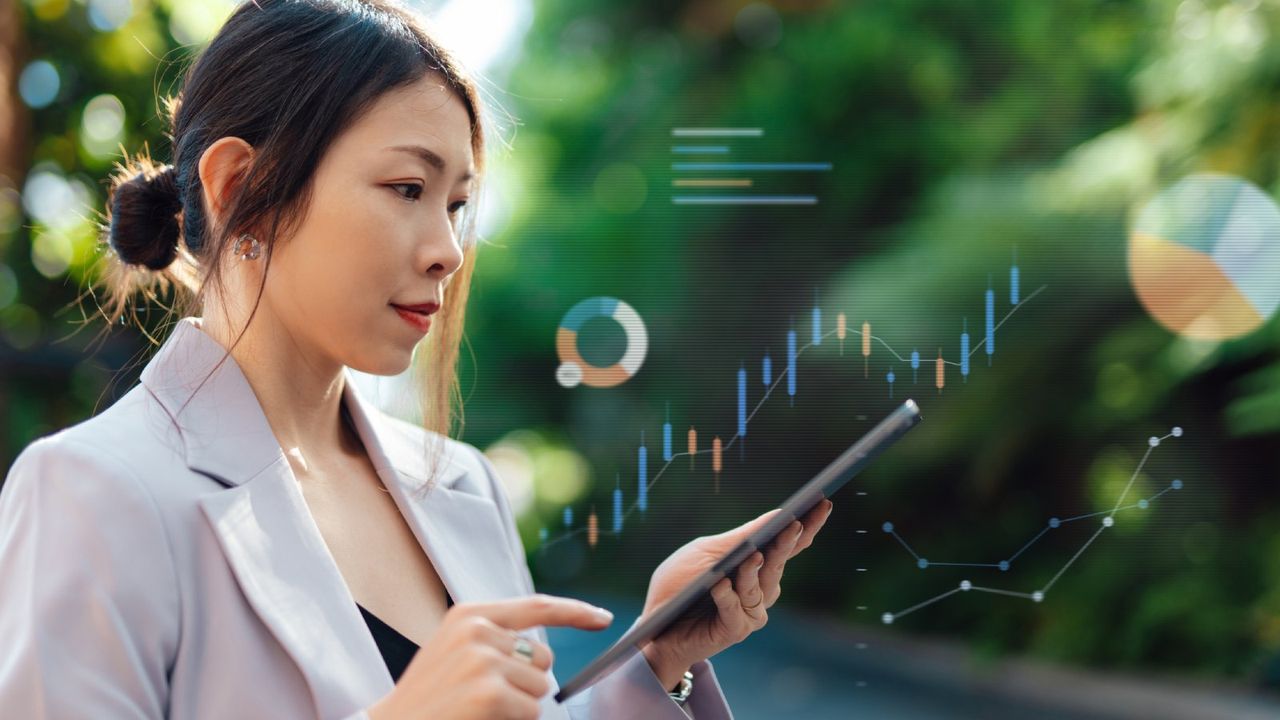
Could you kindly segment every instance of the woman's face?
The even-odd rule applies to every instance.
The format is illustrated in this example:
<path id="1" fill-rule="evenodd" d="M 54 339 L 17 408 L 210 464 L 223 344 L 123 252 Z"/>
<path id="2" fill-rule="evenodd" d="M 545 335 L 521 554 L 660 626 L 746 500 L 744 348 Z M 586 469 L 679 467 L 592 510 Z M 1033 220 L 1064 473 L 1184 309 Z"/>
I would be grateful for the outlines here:
<path id="1" fill-rule="evenodd" d="M 404 308 L 443 303 L 445 282 L 463 263 L 458 224 L 472 185 L 473 162 L 470 118 L 461 100 L 433 73 L 412 84 L 385 94 L 331 145 L 316 171 L 310 205 L 295 233 L 281 241 L 274 251 L 262 301 L 299 348 L 361 371 L 384 375 L 399 373 L 409 366 L 414 348 L 425 336 L 431 317 Z"/>

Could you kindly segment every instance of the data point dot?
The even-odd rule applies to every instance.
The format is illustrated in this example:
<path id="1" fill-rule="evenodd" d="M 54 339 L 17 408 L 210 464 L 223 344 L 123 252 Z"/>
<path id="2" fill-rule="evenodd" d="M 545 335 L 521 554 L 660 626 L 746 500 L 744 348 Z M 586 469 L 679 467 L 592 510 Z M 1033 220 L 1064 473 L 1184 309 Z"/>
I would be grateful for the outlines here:
<path id="1" fill-rule="evenodd" d="M 1147 509 L 1149 505 L 1149 501 L 1146 499 L 1140 499 L 1138 502 L 1138 507 L 1141 509 Z"/>
<path id="2" fill-rule="evenodd" d="M 1044 597 L 1044 593 L 1040 591 L 1032 592 L 1032 598 L 1031 598 L 1034 602 L 1039 603 L 1043 601 Z"/>
<path id="3" fill-rule="evenodd" d="M 1056 518 L 1051 518 L 1048 523 L 1050 528 L 1058 528 L 1061 523 L 1060 519 Z"/>
<path id="4" fill-rule="evenodd" d="M 1158 446 L 1160 441 L 1159 437 L 1152 436 L 1149 440 L 1149 445 L 1154 448 Z"/>
<path id="5" fill-rule="evenodd" d="M 918 568 L 922 569 L 926 569 L 929 564 L 927 559 L 921 558 L 917 561 Z"/>
<path id="6" fill-rule="evenodd" d="M 1001 561 L 998 566 L 1001 571 L 1008 571 L 1010 565 L 1009 561 Z"/>
<path id="7" fill-rule="evenodd" d="M 1171 434 L 1175 437 L 1181 437 L 1183 433 L 1183 429 L 1179 426 L 1172 427 Z"/>
<path id="8" fill-rule="evenodd" d="M 1112 527 L 1114 524 L 1114 517 L 1107 517 L 1103 519 L 1102 523 L 1104 527 Z"/>
<path id="9" fill-rule="evenodd" d="M 882 529 L 885 533 L 889 533 L 893 532 L 894 526 L 892 522 L 886 522 L 882 525 Z"/>
<path id="10" fill-rule="evenodd" d="M 894 619 L 893 614 L 889 613 L 884 613 L 881 618 L 883 624 L 888 625 L 893 623 Z"/>
<path id="11" fill-rule="evenodd" d="M 1182 488 L 1184 483 L 1179 479 L 1173 480 L 1171 485 L 1173 489 L 1178 490 Z"/>
<path id="12" fill-rule="evenodd" d="M 969 591 L 972 589 L 972 585 L 969 580 L 965 580 L 960 583 L 960 589 L 963 591 Z"/>

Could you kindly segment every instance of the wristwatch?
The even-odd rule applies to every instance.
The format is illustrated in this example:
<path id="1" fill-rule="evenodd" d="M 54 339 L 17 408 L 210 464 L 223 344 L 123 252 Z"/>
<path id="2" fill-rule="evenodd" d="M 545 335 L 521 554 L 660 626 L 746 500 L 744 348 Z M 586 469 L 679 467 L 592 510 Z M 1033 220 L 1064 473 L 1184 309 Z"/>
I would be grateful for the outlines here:
<path id="1" fill-rule="evenodd" d="M 691 693 L 693 685 L 693 675 L 690 671 L 686 671 L 681 680 L 677 691 L 668 693 L 672 700 L 682 706 L 686 703 Z"/>

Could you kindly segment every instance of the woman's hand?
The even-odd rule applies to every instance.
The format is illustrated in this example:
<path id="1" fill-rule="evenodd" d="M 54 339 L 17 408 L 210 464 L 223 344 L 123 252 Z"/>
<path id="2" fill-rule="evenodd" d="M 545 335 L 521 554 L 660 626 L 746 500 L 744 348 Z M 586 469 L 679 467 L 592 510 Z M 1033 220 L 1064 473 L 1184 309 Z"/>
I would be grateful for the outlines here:
<path id="1" fill-rule="evenodd" d="M 690 666 L 744 639 L 767 623 L 767 610 L 780 596 L 780 582 L 786 562 L 809 546 L 829 516 L 833 506 L 831 501 L 824 499 L 803 518 L 792 523 L 762 552 L 754 552 L 732 573 L 714 586 L 710 592 L 717 612 L 712 616 L 683 619 L 641 649 L 664 687 L 673 689 Z M 652 612 L 779 512 L 774 510 L 746 524 L 722 534 L 699 538 L 678 549 L 656 569 L 651 580 L 642 617 Z"/>
<path id="2" fill-rule="evenodd" d="M 563 626 L 600 631 L 612 622 L 612 613 L 580 601 L 544 595 L 533 596 L 491 603 L 461 603 L 448 609 L 435 635 L 419 649 L 392 691 L 367 712 L 371 720 L 478 720 L 503 719 L 536 720 L 539 715 L 539 701 L 550 689 L 548 671 L 552 662 L 552 651 L 544 644 L 526 639 L 534 653 L 531 661 L 514 653 L 517 637 L 514 631 L 537 626 Z"/>

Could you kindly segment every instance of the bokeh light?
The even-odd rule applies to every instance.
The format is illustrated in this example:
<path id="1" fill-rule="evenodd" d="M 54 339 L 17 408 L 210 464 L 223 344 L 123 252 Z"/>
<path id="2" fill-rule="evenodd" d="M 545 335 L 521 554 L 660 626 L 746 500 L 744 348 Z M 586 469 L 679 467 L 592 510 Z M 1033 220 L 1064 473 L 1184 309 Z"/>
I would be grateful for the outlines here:
<path id="1" fill-rule="evenodd" d="M 81 126 L 82 132 L 81 141 L 86 150 L 96 156 L 103 156 L 115 151 L 123 136 L 126 116 L 123 104 L 115 95 L 103 94 L 93 98 L 86 104 L 82 117 Z"/>
<path id="2" fill-rule="evenodd" d="M 48 106 L 57 98 L 61 85 L 60 76 L 55 66 L 47 60 L 36 60 L 26 65 L 19 78 L 19 93 L 25 103 L 33 109 L 40 109 Z"/>
<path id="3" fill-rule="evenodd" d="M 84 183 L 77 179 L 68 180 L 56 168 L 47 163 L 36 166 L 27 178 L 22 195 L 24 207 L 28 216 L 51 228 L 65 230 L 83 221 L 89 204 L 93 196 Z"/>
<path id="4" fill-rule="evenodd" d="M 99 31 L 109 31 L 114 30 L 122 26 L 129 20 L 133 13 L 133 6 L 131 0 L 89 0 L 88 7 L 88 14 L 90 25 Z"/>
<path id="5" fill-rule="evenodd" d="M 169 26 L 170 33 L 181 45 L 200 45 L 211 39 L 214 34 L 236 5 L 228 0 L 215 0 L 208 2 L 187 2 L 177 1 L 173 3 Z"/>

